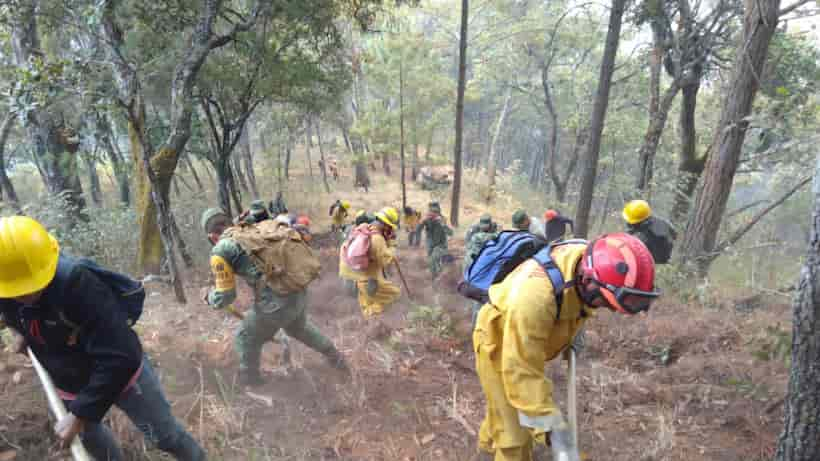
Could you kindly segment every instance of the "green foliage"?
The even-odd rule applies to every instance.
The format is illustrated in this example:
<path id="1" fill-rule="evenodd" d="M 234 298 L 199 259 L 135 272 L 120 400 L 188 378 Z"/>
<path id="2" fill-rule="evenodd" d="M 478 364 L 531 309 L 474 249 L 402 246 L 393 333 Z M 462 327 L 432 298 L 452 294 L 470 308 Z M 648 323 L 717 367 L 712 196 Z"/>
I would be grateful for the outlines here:
<path id="1" fill-rule="evenodd" d="M 782 329 L 779 323 L 775 325 L 768 325 L 746 343 L 751 350 L 752 355 L 757 359 L 763 361 L 781 361 L 788 367 L 791 362 L 792 336 L 791 331 Z"/>
<path id="2" fill-rule="evenodd" d="M 454 330 L 452 319 L 444 310 L 441 306 L 430 306 L 416 305 L 407 315 L 408 321 L 412 329 L 421 333 L 430 334 L 443 338 L 447 338 L 452 337 Z"/>

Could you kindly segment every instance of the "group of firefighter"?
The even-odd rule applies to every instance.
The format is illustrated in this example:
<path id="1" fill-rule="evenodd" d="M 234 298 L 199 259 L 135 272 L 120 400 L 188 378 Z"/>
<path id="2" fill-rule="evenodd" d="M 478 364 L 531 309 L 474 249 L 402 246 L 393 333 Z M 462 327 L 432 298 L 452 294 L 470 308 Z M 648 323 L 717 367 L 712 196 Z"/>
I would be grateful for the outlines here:
<path id="1" fill-rule="evenodd" d="M 569 427 L 553 398 L 553 385 L 544 374 L 544 365 L 578 344 L 574 339 L 587 320 L 594 318 L 602 308 L 627 316 L 646 312 L 659 294 L 655 286 L 655 263 L 665 263 L 676 235 L 668 221 L 654 217 L 647 202 L 638 200 L 628 203 L 623 211 L 627 232 L 601 235 L 589 241 L 563 239 L 572 221 L 554 210 L 546 210 L 541 221 L 519 209 L 512 215 L 512 232 L 533 235 L 546 242 L 546 256 L 528 258 L 487 289 L 485 303 L 473 302 L 473 345 L 477 373 L 486 398 L 486 414 L 480 428 L 476 459 L 529 461 L 536 443 L 556 444 L 567 439 Z M 52 378 L 67 409 L 67 415 L 56 422 L 55 433 L 65 449 L 77 435 L 97 461 L 126 459 L 103 418 L 113 404 L 123 410 L 149 442 L 179 460 L 203 460 L 207 457 L 200 445 L 175 419 L 148 356 L 132 326 L 140 315 L 145 294 L 141 283 L 61 252 L 59 242 L 38 222 L 26 216 L 0 217 L 0 327 L 8 326 L 15 334 L 14 351 L 29 351 L 39 358 Z M 241 385 L 256 386 L 265 383 L 260 367 L 261 350 L 280 330 L 323 355 L 329 365 L 347 377 L 351 370 L 343 354 L 307 317 L 307 283 L 319 275 L 316 268 L 306 268 L 286 290 L 270 280 L 290 268 L 259 262 L 259 249 L 246 242 L 269 242 L 273 245 L 306 245 L 312 238 L 308 216 L 290 213 L 281 195 L 269 204 L 257 200 L 234 220 L 220 208 L 207 209 L 201 216 L 201 230 L 212 245 L 210 264 L 214 285 L 203 293 L 203 302 L 215 309 L 232 309 L 237 295 L 237 275 L 252 287 L 255 298 L 235 334 Z M 430 202 L 425 214 L 406 206 L 401 214 L 393 207 L 353 213 L 350 202 L 338 199 L 330 208 L 331 232 L 340 234 L 339 275 L 356 294 L 364 318 L 377 318 L 400 297 L 401 288 L 387 276 L 397 263 L 398 230 L 404 227 L 410 248 L 419 247 L 422 232 L 426 232 L 426 252 L 433 281 L 452 260 L 447 243 L 453 232 L 438 202 Z M 485 214 L 465 234 L 465 269 L 480 261 L 483 249 L 501 238 L 497 222 Z"/>

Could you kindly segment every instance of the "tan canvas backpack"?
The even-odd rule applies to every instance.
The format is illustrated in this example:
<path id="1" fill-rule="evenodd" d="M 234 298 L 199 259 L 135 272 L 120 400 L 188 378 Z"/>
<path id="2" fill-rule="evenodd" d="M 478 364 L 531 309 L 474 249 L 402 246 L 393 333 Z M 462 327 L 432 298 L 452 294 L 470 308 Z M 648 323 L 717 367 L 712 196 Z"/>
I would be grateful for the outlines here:
<path id="1" fill-rule="evenodd" d="M 230 228 L 225 231 L 225 236 L 232 238 L 245 250 L 259 270 L 264 274 L 266 284 L 277 294 L 285 295 L 303 290 L 309 283 L 318 278 L 321 270 L 321 263 L 310 247 L 303 240 L 297 231 L 272 220 L 266 220 L 256 224 L 241 224 Z"/>

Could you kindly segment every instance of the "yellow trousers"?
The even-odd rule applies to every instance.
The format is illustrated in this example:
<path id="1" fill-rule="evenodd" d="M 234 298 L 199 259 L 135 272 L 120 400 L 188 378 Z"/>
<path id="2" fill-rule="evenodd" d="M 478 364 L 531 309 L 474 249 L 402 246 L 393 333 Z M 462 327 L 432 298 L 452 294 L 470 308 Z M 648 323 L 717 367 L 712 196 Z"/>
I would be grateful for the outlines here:
<path id="1" fill-rule="evenodd" d="M 357 281 L 356 283 L 358 294 L 358 301 L 364 317 L 369 318 L 381 314 L 386 306 L 396 301 L 401 293 L 400 289 L 396 284 L 384 279 L 377 279 L 378 285 L 376 291 L 372 295 L 368 294 L 368 281 Z"/>
<path id="2" fill-rule="evenodd" d="M 518 418 L 518 411 L 510 405 L 507 399 L 500 373 L 495 370 L 487 352 L 479 349 L 476 354 L 477 373 L 487 401 L 485 418 L 480 426 L 479 437 L 479 449 L 489 453 L 494 453 L 494 461 L 532 461 L 533 444 L 536 434 L 534 430 L 520 426 Z M 536 437 L 543 438 L 543 432 L 539 432 Z"/>

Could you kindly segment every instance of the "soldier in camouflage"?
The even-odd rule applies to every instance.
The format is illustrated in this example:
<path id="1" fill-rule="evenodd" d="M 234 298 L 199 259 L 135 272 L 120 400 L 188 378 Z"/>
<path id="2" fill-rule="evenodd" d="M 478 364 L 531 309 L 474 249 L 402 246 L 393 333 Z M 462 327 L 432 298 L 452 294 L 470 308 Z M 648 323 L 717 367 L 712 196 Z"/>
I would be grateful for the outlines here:
<path id="1" fill-rule="evenodd" d="M 429 210 L 427 215 L 417 227 L 416 232 L 426 231 L 426 240 L 428 263 L 434 281 L 442 270 L 445 260 L 449 256 L 448 249 L 448 238 L 453 235 L 453 231 L 446 223 L 445 219 L 441 214 L 441 209 L 438 202 L 431 202 L 429 206 Z"/>
<path id="2" fill-rule="evenodd" d="M 498 235 L 490 214 L 486 214 L 481 217 L 477 227 L 476 232 L 472 234 L 465 247 L 464 266 L 465 270 L 470 266 L 481 250 L 486 242 L 494 238 Z M 477 301 L 470 301 L 470 307 L 472 318 L 472 324 L 475 328 L 475 325 L 478 313 L 483 304 Z"/>
<path id="3" fill-rule="evenodd" d="M 279 330 L 284 329 L 288 335 L 324 355 L 331 365 L 340 370 L 348 371 L 347 363 L 331 341 L 326 338 L 306 317 L 307 290 L 280 296 L 265 285 L 263 275 L 237 241 L 231 238 L 221 238 L 223 232 L 231 224 L 228 217 L 221 209 L 211 209 L 205 210 L 201 222 L 203 230 L 212 244 L 210 263 L 216 286 L 208 292 L 206 302 L 215 309 L 227 308 L 236 298 L 235 275 L 240 275 L 251 287 L 256 287 L 253 308 L 247 311 L 235 337 L 235 346 L 239 356 L 240 382 L 245 385 L 258 385 L 264 383 L 260 371 L 260 360 L 261 350 L 265 343 L 272 341 Z"/>
<path id="4" fill-rule="evenodd" d="M 497 223 L 493 222 L 491 215 L 484 213 L 480 218 L 479 222 L 472 224 L 466 233 L 464 241 L 466 246 L 470 241 L 473 235 L 479 232 L 483 222 L 489 222 L 489 232 L 496 233 L 498 232 L 498 227 Z"/>
<path id="5" fill-rule="evenodd" d="M 243 222 L 249 224 L 255 224 L 271 218 L 263 200 L 258 200 L 252 201 L 248 210 L 240 215 L 237 219 L 237 222 Z"/>

